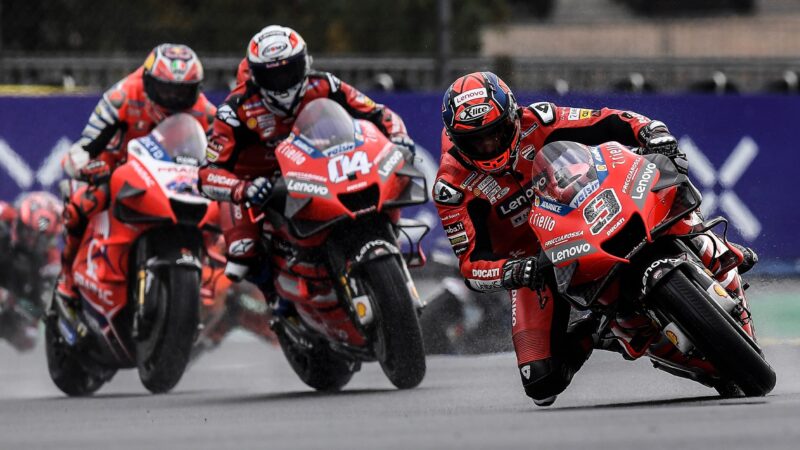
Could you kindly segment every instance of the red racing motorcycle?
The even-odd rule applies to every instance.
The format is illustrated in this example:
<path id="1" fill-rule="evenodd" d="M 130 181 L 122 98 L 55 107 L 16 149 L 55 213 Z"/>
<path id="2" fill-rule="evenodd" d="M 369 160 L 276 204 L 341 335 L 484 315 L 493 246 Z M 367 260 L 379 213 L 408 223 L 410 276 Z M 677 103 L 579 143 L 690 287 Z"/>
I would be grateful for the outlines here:
<path id="1" fill-rule="evenodd" d="M 427 190 L 424 175 L 412 166 L 413 155 L 405 148 L 392 144 L 372 123 L 351 118 L 341 106 L 328 99 L 317 99 L 308 104 L 300 114 L 289 137 L 275 149 L 282 176 L 275 183 L 272 198 L 263 210 L 264 245 L 271 259 L 272 277 L 280 305 L 274 312 L 272 326 L 288 362 L 304 383 L 318 390 L 337 390 L 346 385 L 363 362 L 377 360 L 390 381 L 398 388 L 413 388 L 421 382 L 425 373 L 425 356 L 417 312 L 421 302 L 408 270 L 409 265 L 420 265 L 425 261 L 418 242 L 428 229 L 427 225 L 400 218 L 400 208 L 427 202 Z"/>
<path id="2" fill-rule="evenodd" d="M 58 301 L 52 301 L 46 323 L 45 340 L 49 371 L 53 382 L 67 395 L 86 395 L 94 392 L 113 376 L 117 369 L 137 367 L 142 384 L 154 394 L 169 391 L 178 383 L 186 367 L 198 327 L 198 309 L 200 301 L 200 279 L 204 247 L 202 229 L 216 223 L 218 204 L 202 197 L 197 189 L 198 167 L 204 156 L 206 137 L 198 122 L 187 114 L 175 114 L 159 124 L 150 135 L 129 142 L 127 161 L 113 172 L 110 181 L 111 208 L 94 217 L 90 222 L 72 269 L 82 305 L 77 315 Z"/>
<path id="3" fill-rule="evenodd" d="M 590 311 L 602 342 L 610 343 L 632 360 L 647 355 L 656 367 L 675 375 L 685 377 L 715 388 L 722 396 L 764 396 L 774 388 L 777 378 L 758 345 L 751 317 L 736 268 L 742 261 L 742 254 L 726 241 L 726 233 L 718 236 L 709 230 L 728 221 L 720 217 L 704 222 L 698 211 L 701 200 L 699 192 L 670 159 L 662 155 L 641 156 L 614 141 L 593 148 L 572 142 L 554 142 L 543 147 L 533 158 L 534 208 L 528 220 L 543 248 L 541 262 L 547 267 L 548 283 L 577 310 Z"/>

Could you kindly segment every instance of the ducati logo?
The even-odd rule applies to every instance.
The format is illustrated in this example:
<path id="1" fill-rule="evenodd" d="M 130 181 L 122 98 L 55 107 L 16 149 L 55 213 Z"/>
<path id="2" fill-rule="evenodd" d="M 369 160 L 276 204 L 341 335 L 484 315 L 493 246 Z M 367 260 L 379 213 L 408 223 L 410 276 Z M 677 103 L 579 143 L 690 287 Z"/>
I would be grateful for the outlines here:
<path id="1" fill-rule="evenodd" d="M 760 233 L 762 227 L 761 223 L 737 195 L 733 189 L 736 184 L 752 163 L 758 153 L 759 148 L 755 141 L 748 136 L 744 136 L 732 151 L 718 171 L 689 137 L 685 136 L 680 139 L 679 148 L 686 153 L 690 166 L 690 175 L 699 182 L 704 189 L 702 193 L 703 198 L 701 209 L 705 216 L 709 216 L 719 208 L 725 213 L 742 236 L 749 241 L 756 239 Z"/>
<path id="2" fill-rule="evenodd" d="M 526 380 L 529 380 L 530 378 L 531 372 L 530 365 L 524 365 L 520 370 L 521 373 Z"/>

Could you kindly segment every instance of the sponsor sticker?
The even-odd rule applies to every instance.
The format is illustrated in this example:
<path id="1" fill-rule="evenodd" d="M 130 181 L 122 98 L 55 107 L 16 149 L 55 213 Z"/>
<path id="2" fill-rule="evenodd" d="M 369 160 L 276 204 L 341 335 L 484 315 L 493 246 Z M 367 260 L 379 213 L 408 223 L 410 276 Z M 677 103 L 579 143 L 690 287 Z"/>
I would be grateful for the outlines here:
<path id="1" fill-rule="evenodd" d="M 495 268 L 491 269 L 472 269 L 472 276 L 479 278 L 492 278 L 500 276 L 500 268 Z"/>
<path id="2" fill-rule="evenodd" d="M 578 192 L 570 203 L 569 207 L 575 208 L 585 201 L 588 197 L 598 189 L 600 184 L 598 180 L 594 180 L 588 184 L 582 189 Z"/>
<path id="3" fill-rule="evenodd" d="M 577 108 L 570 108 L 567 119 L 571 121 L 579 120 L 580 116 L 580 113 L 581 109 Z"/>
<path id="4" fill-rule="evenodd" d="M 459 221 L 452 224 L 448 225 L 444 227 L 445 231 L 445 232 L 448 236 L 463 232 L 466 231 L 464 227 L 463 222 Z"/>
<path id="5" fill-rule="evenodd" d="M 469 121 L 478 119 L 484 116 L 491 111 L 492 108 L 490 104 L 486 103 L 479 104 L 473 105 L 468 106 L 460 112 L 458 116 L 459 120 L 464 121 Z"/>
<path id="6" fill-rule="evenodd" d="M 459 205 L 463 200 L 463 193 L 442 179 L 441 178 L 436 181 L 433 190 L 433 194 L 435 202 L 445 205 Z"/>
<path id="7" fill-rule="evenodd" d="M 328 187 L 322 184 L 315 183 L 308 181 L 289 179 L 287 183 L 287 189 L 292 192 L 308 194 L 319 196 L 328 196 L 329 191 Z"/>
<path id="8" fill-rule="evenodd" d="M 456 246 L 461 244 L 465 244 L 468 242 L 468 238 L 465 232 L 464 232 L 453 235 L 448 237 L 448 238 L 450 242 L 451 246 Z"/>
<path id="9" fill-rule="evenodd" d="M 531 225 L 538 228 L 548 231 L 552 231 L 554 228 L 556 223 L 554 219 L 548 215 L 538 214 L 540 213 L 535 213 L 532 217 L 530 221 Z"/>
<path id="10" fill-rule="evenodd" d="M 639 208 L 643 207 L 646 201 L 648 192 L 650 192 L 650 188 L 654 182 L 657 171 L 655 163 L 648 162 L 641 170 L 633 184 L 630 195 Z"/>
<path id="11" fill-rule="evenodd" d="M 540 121 L 543 125 L 547 125 L 551 123 L 555 120 L 555 112 L 553 107 L 551 103 L 547 102 L 538 102 L 530 105 L 530 106 L 534 112 L 538 117 Z M 528 134 L 536 129 L 533 126 Z"/>
<path id="12" fill-rule="evenodd" d="M 559 236 L 555 238 L 549 240 L 544 243 L 544 247 L 549 247 L 563 243 L 577 237 L 583 236 L 584 233 L 583 230 L 579 230 Z"/>
<path id="13" fill-rule="evenodd" d="M 574 242 L 568 243 L 545 250 L 552 263 L 556 264 L 572 260 L 595 252 L 596 251 L 586 240 L 579 240 Z"/>
<path id="14" fill-rule="evenodd" d="M 473 99 L 480 98 L 487 98 L 487 92 L 485 88 L 479 88 L 477 89 L 473 89 L 462 93 L 456 96 L 453 100 L 456 107 L 457 107 Z"/>

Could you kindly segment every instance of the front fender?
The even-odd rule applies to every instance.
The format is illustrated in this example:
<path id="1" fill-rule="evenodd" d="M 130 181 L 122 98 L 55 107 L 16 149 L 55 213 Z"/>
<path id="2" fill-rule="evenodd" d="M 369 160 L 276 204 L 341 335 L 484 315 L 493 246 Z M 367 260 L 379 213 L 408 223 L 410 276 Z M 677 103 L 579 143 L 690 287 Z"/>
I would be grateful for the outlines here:
<path id="1" fill-rule="evenodd" d="M 695 270 L 694 264 L 688 254 L 684 253 L 676 257 L 669 257 L 654 260 L 646 267 L 642 274 L 641 281 L 641 298 L 647 297 L 657 286 L 662 280 L 666 279 L 668 274 L 686 265 L 688 270 Z"/>
<path id="2" fill-rule="evenodd" d="M 399 248 L 390 242 L 382 239 L 373 239 L 361 245 L 357 252 L 350 258 L 352 269 L 365 265 L 371 261 L 393 255 L 401 259 L 402 259 L 402 254 Z"/>

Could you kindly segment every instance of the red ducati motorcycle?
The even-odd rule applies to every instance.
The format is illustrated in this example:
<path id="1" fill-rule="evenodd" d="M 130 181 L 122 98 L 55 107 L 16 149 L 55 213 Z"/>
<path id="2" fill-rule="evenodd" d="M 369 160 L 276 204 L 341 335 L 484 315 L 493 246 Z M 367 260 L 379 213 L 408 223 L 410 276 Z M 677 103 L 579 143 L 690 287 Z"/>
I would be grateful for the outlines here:
<path id="1" fill-rule="evenodd" d="M 423 174 L 411 166 L 413 155 L 404 148 L 394 145 L 370 122 L 352 119 L 341 106 L 329 99 L 318 99 L 308 104 L 300 114 L 289 137 L 276 148 L 276 155 L 282 176 L 276 180 L 271 200 L 263 210 L 264 245 L 271 259 L 272 275 L 279 305 L 273 313 L 272 325 L 288 362 L 304 383 L 318 390 L 337 390 L 346 385 L 363 362 L 377 360 L 390 381 L 398 388 L 413 388 L 421 382 L 425 373 L 425 356 L 417 312 L 420 300 L 408 270 L 409 265 L 423 265 L 424 258 L 414 234 L 420 239 L 428 229 L 426 225 L 400 218 L 400 208 L 427 202 L 427 189 Z"/>
<path id="2" fill-rule="evenodd" d="M 578 310 L 590 310 L 590 317 L 599 318 L 597 331 L 602 341 L 614 343 L 632 360 L 647 355 L 656 367 L 678 376 L 689 378 L 714 388 L 724 396 L 764 396 L 774 388 L 777 378 L 758 345 L 751 317 L 736 268 L 742 261 L 742 254 L 727 242 L 724 232 L 720 237 L 709 230 L 728 221 L 719 217 L 704 223 L 698 211 L 701 200 L 699 192 L 670 159 L 662 155 L 640 156 L 614 141 L 593 148 L 572 142 L 554 142 L 543 147 L 533 159 L 534 209 L 528 220 L 543 247 L 542 262 L 548 268 L 549 285 Z"/>
<path id="3" fill-rule="evenodd" d="M 178 383 L 186 367 L 198 326 L 201 265 L 204 250 L 202 229 L 215 223 L 219 205 L 201 196 L 197 189 L 198 167 L 204 156 L 206 140 L 203 130 L 191 116 L 178 113 L 159 124 L 150 135 L 129 142 L 127 161 L 113 172 L 110 181 L 111 204 L 109 209 L 95 216 L 90 222 L 72 269 L 82 305 L 77 315 L 56 300 L 52 302 L 46 322 L 46 350 L 50 375 L 55 384 L 68 395 L 86 395 L 94 392 L 113 376 L 117 369 L 137 367 L 143 385 L 154 394 L 169 391 Z"/>

